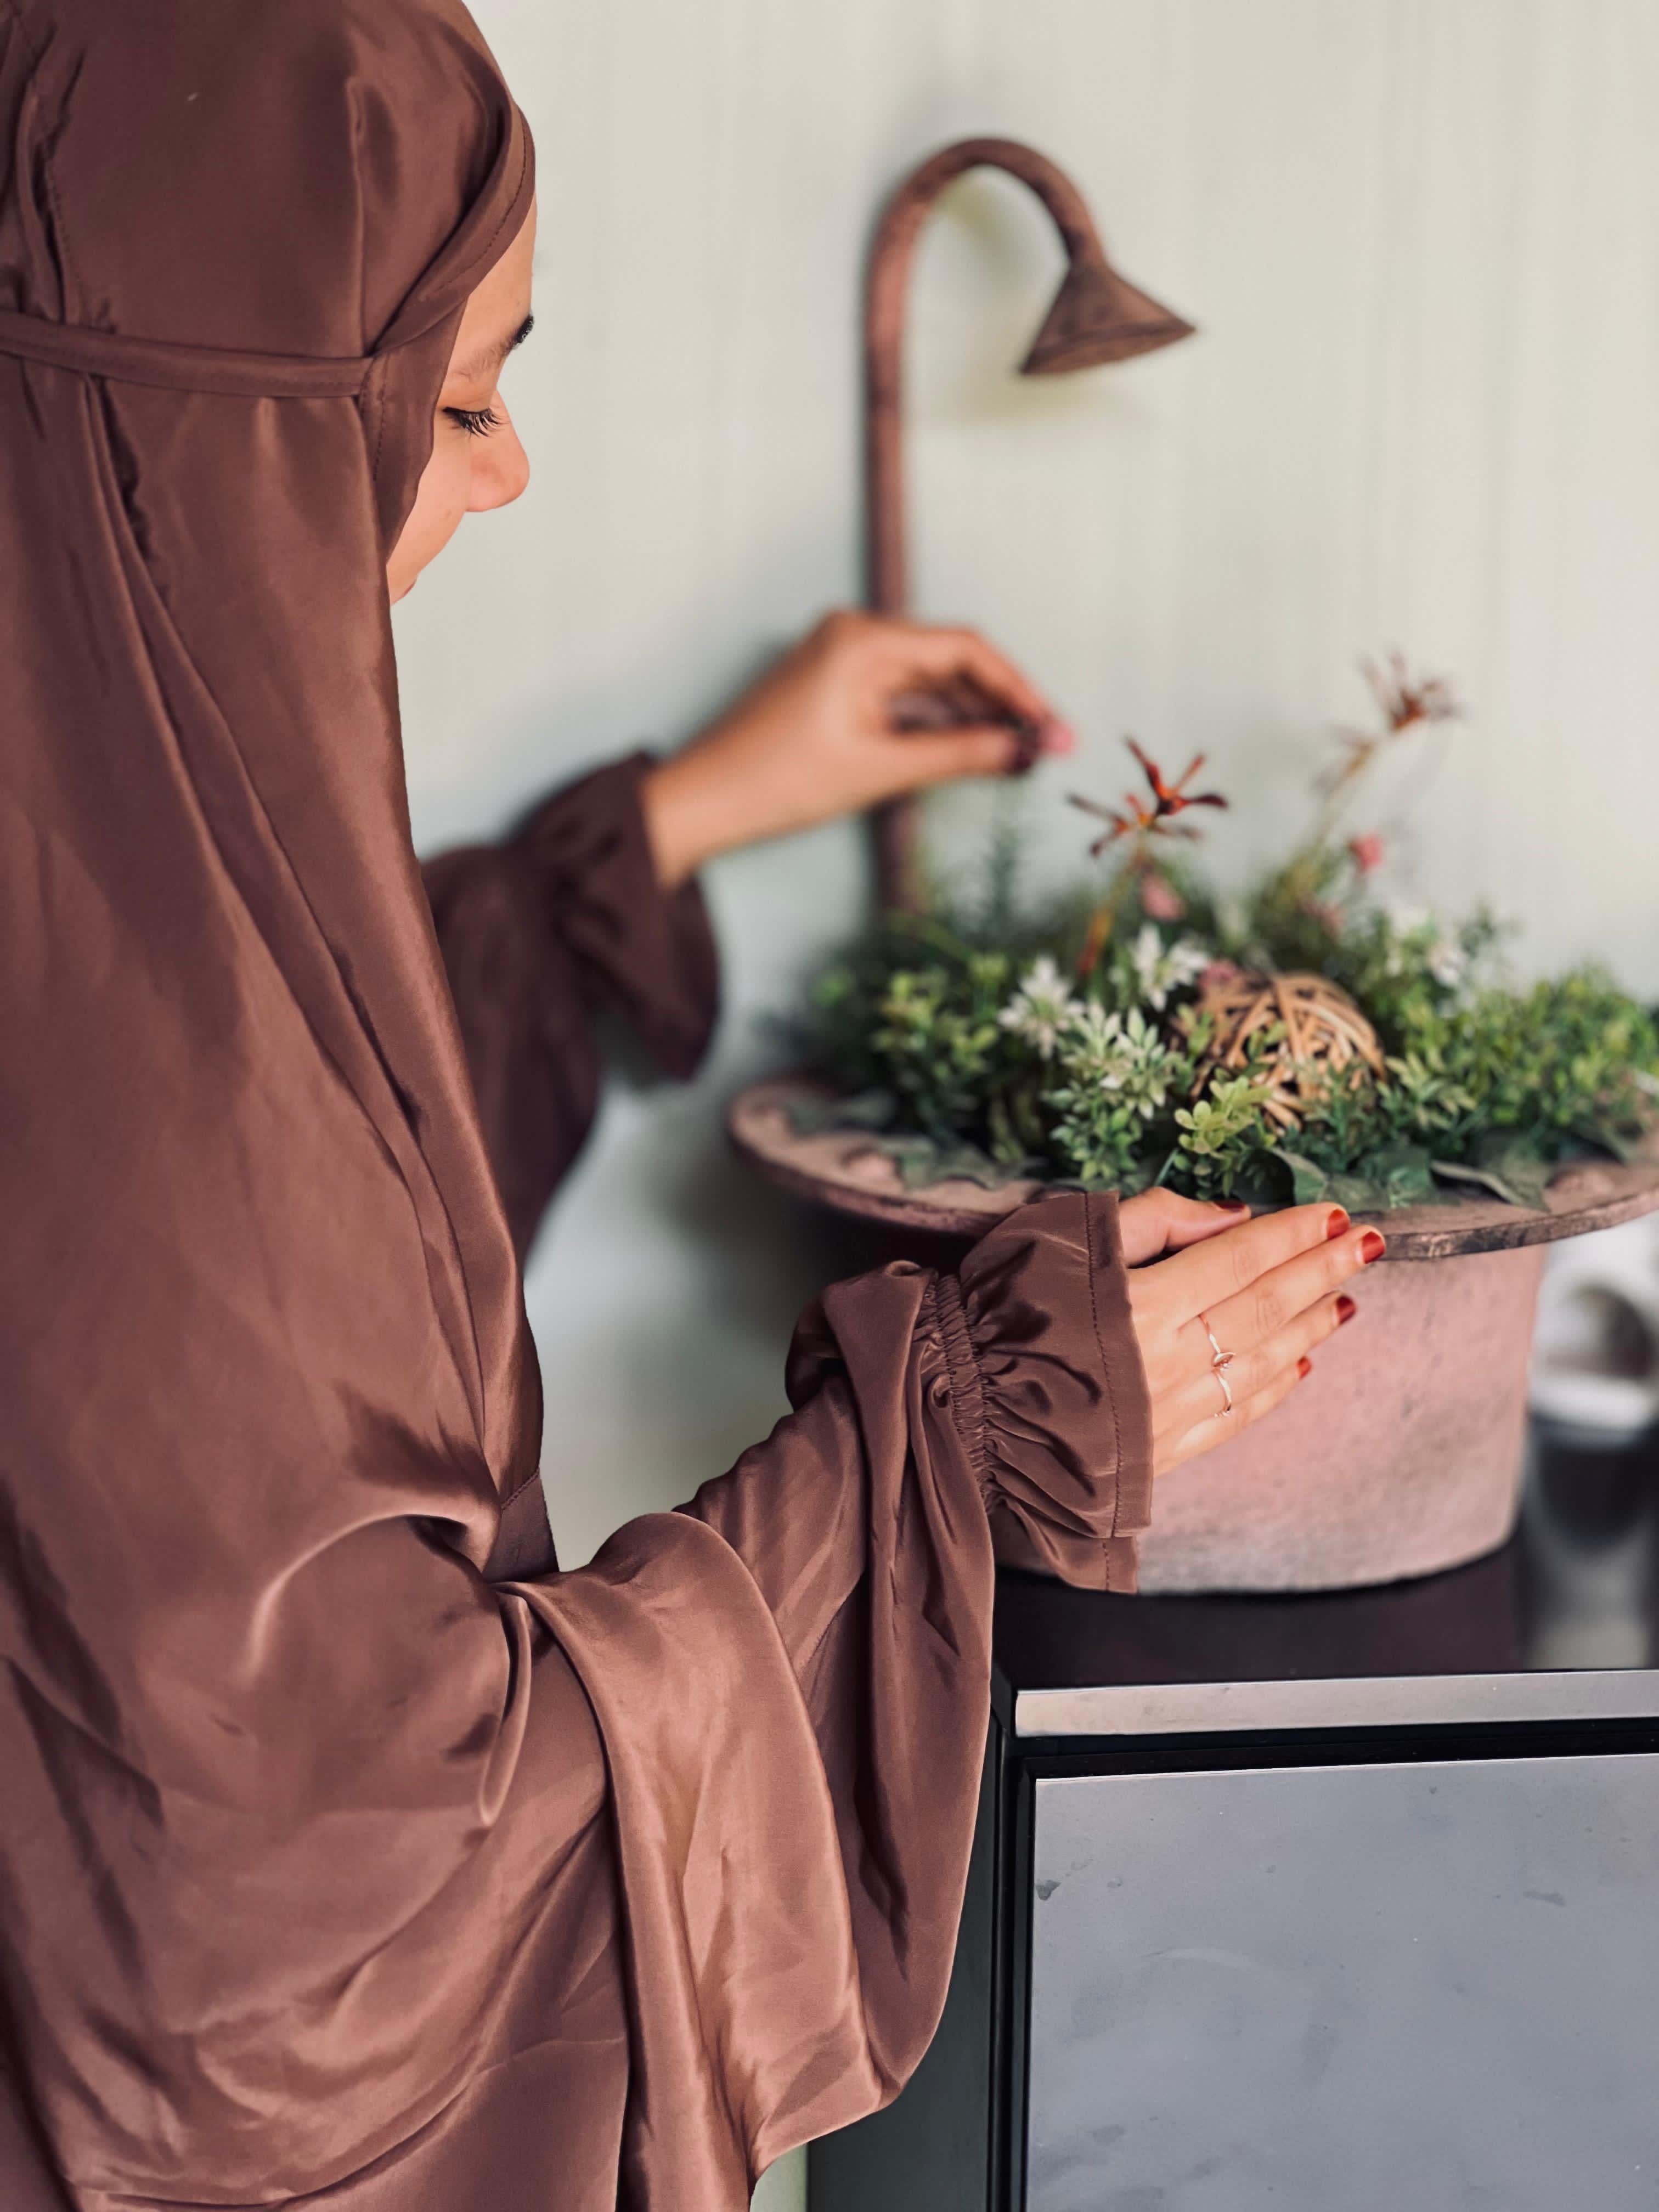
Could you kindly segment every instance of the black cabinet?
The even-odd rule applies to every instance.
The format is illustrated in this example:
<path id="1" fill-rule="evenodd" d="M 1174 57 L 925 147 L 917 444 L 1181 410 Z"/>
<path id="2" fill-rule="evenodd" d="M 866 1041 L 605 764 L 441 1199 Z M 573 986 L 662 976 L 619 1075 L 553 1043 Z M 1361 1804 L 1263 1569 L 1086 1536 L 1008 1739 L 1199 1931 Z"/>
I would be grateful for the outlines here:
<path id="1" fill-rule="evenodd" d="M 890 2110 L 812 2148 L 811 2212 L 1426 2212 L 1490 2207 L 1492 2212 L 1652 2212 L 1659 2198 L 1659 1455 L 1577 1453 L 1559 1443 L 1536 1449 L 1522 1532 L 1503 1553 L 1458 1572 L 1392 1589 L 1298 1599 L 1114 1599 L 1010 1576 L 999 1589 L 994 1713 L 963 1934 L 944 2021 L 917 2076 Z"/>

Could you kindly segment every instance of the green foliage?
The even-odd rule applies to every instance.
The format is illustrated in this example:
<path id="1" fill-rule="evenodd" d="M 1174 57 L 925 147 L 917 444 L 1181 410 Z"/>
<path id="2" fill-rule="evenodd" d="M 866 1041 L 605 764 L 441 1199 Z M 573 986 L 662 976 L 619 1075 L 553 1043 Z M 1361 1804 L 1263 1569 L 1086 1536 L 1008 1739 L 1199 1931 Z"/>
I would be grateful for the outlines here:
<path id="1" fill-rule="evenodd" d="M 1178 1160 L 1196 1195 L 1231 1197 L 1273 1146 L 1272 1126 L 1264 1112 L 1264 1087 L 1259 1077 L 1247 1072 L 1232 1076 L 1216 1075 L 1190 1107 L 1177 1108 L 1174 1119 L 1182 1133 L 1177 1147 Z"/>
<path id="2" fill-rule="evenodd" d="M 1000 1040 L 998 1017 L 1008 964 L 1000 955 L 969 954 L 955 976 L 943 966 L 893 972 L 880 1001 L 871 1045 L 893 1090 L 908 1103 L 921 1130 L 937 1140 L 971 1127 L 981 1109 Z"/>
<path id="3" fill-rule="evenodd" d="M 1554 1163 L 1587 1149 L 1626 1156 L 1653 1128 L 1659 1089 L 1659 1030 L 1651 1014 L 1592 968 L 1518 988 L 1498 972 L 1499 931 L 1484 914 L 1451 932 L 1427 915 L 1393 915 L 1365 900 L 1342 853 L 1310 849 L 1230 909 L 1188 874 L 1165 870 L 1184 919 L 1158 922 L 1127 901 L 1102 959 L 1085 981 L 1076 972 L 1091 902 L 1077 895 L 1037 915 L 1014 903 L 1015 858 L 1004 840 L 985 896 L 955 914 L 889 918 L 818 976 L 798 1039 L 842 1097 L 836 1117 L 873 1129 L 915 1182 L 949 1171 L 990 1182 L 1017 1174 L 1132 1191 L 1159 1181 L 1200 1196 L 1243 1194 L 1257 1203 L 1333 1198 L 1358 1210 L 1476 1191 L 1535 1206 Z M 1251 969 L 1316 971 L 1348 990 L 1376 1026 L 1386 1059 L 1383 1076 L 1345 1069 L 1286 1131 L 1267 1115 L 1266 1065 L 1283 1039 L 1273 1030 L 1256 1034 L 1241 1068 L 1224 1072 L 1206 1062 L 1212 1022 L 1196 1004 L 1201 971 L 1212 957 Z"/>
<path id="4" fill-rule="evenodd" d="M 1653 1079 L 1659 1064 L 1659 1035 L 1651 1013 L 1626 997 L 1600 970 L 1583 969 L 1519 993 L 1490 986 L 1463 1003 L 1431 1011 L 1413 1008 L 1403 1025 L 1405 1048 L 1389 1062 L 1392 1079 L 1382 1093 L 1400 1127 L 1419 1127 L 1450 1159 L 1474 1158 L 1474 1148 L 1486 1133 L 1513 1133 L 1551 1160 L 1584 1143 L 1621 1156 L 1639 1141 L 1653 1119 Z"/>
<path id="5" fill-rule="evenodd" d="M 1054 1117 L 1048 1134 L 1054 1151 L 1083 1185 L 1139 1189 L 1153 1178 L 1148 1135 L 1164 1121 L 1192 1086 L 1196 1064 L 1180 1042 L 1166 1039 L 1138 1005 L 1125 1012 L 1108 1011 L 1097 999 L 1083 1002 L 1061 1029 L 1053 1057 L 1064 1079 L 1042 1095 L 1042 1103 Z"/>

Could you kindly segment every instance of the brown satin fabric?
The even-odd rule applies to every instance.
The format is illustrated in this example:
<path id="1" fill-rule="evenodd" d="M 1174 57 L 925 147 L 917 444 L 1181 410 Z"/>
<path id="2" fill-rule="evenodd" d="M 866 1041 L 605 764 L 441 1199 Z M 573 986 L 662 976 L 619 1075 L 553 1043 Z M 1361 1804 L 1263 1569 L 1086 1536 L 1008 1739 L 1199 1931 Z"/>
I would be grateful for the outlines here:
<path id="1" fill-rule="evenodd" d="M 695 882 L 666 895 L 658 886 L 640 799 L 650 757 L 641 752 L 591 774 L 536 808 L 514 835 L 500 844 L 451 850 L 425 863 L 425 884 L 455 1002 L 483 1133 L 519 1255 L 527 1253 L 550 1200 L 584 1144 L 599 1103 L 603 1063 L 594 1024 L 599 1014 L 619 1013 L 665 1075 L 689 1078 L 701 1063 L 719 1014 L 718 963 L 706 910 Z"/>
<path id="2" fill-rule="evenodd" d="M 1065 1570 L 1109 1579 L 1145 1500 L 1145 1395 L 1131 1338 L 1116 1330 L 1112 1202 L 1070 1197 L 1030 1211 L 988 1239 L 954 1285 L 901 1267 L 830 1292 L 797 1344 L 791 1418 L 682 1515 L 633 1523 L 582 1573 L 556 1572 L 538 1507 L 538 1391 L 507 1222 L 491 1176 L 462 1044 L 489 1025 L 464 961 L 459 1024 L 407 831 L 383 565 L 428 452 L 432 409 L 464 297 L 522 222 L 532 185 L 526 133 L 471 23 L 453 0 L 0 0 L 0 2204 L 23 2212 L 305 2203 L 345 2212 L 599 2212 L 614 2203 L 726 2212 L 776 2152 L 889 2096 L 924 2047 L 944 1996 L 985 1718 L 993 1519 Z M 505 864 L 546 890 L 518 908 L 565 957 L 521 963 L 545 1082 L 563 1036 L 582 1051 L 594 975 L 620 989 L 665 906 L 623 914 L 629 836 L 596 836 L 591 794 Z"/>

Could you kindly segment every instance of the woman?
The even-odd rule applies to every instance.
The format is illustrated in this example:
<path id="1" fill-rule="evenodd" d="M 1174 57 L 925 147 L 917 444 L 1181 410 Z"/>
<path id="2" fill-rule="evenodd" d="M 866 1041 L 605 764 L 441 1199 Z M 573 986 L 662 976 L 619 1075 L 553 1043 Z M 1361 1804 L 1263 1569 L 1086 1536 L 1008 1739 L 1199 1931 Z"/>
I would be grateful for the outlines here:
<path id="1" fill-rule="evenodd" d="M 632 1523 L 581 1573 L 556 1571 L 538 1483 L 541 1408 L 514 1258 L 406 824 L 386 608 L 469 505 L 499 503 L 524 477 L 494 380 L 529 310 L 531 161 L 523 124 L 455 0 L 0 0 L 0 876 L 5 1255 L 0 1285 L 4 1688 L 0 1693 L 0 2185 L 8 2212 L 297 2203 L 356 2212 L 733 2208 L 771 2157 L 894 2094 L 931 2034 L 948 1973 L 987 1706 L 992 1552 L 1103 1587 L 1127 1587 L 1152 1480 L 1289 1390 L 1368 1248 L 1324 1208 L 1251 1223 L 1175 1200 L 1057 1197 L 989 1236 L 954 1279 L 901 1266 L 830 1291 L 796 1338 L 790 1419 L 681 1512 Z M 643 976 L 651 944 L 705 988 L 689 872 L 720 842 L 784 826 L 796 801 L 775 730 L 839 696 L 795 663 L 787 718 L 753 701 L 685 760 L 564 799 L 512 849 L 441 866 L 434 885 L 506 1162 L 529 1160 L 512 1202 L 522 1233 L 582 1126 L 592 1079 L 576 982 L 605 973 L 693 1051 L 699 1018 Z M 1018 677 L 974 646 L 889 634 L 868 653 L 867 696 L 968 663 L 997 696 L 1036 711 Z M 878 724 L 823 739 L 845 805 L 910 779 Z M 1227 1417 L 1206 1333 L 1236 1354 Z M 649 912 L 631 935 L 612 910 L 629 884 Z M 490 963 L 504 1030 L 473 994 Z"/>

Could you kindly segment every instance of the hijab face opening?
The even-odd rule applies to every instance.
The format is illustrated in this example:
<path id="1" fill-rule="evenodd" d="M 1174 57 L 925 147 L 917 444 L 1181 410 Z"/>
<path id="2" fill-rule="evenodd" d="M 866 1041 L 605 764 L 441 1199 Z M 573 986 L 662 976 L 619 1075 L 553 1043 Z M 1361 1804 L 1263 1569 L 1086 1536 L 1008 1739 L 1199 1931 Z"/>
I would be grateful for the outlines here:
<path id="1" fill-rule="evenodd" d="M 531 293 L 537 215 L 533 203 L 515 239 L 470 296 L 464 310 L 436 407 L 431 454 L 420 477 L 415 500 L 386 565 L 389 595 L 394 604 L 407 594 L 425 567 L 443 550 L 466 514 L 487 512 L 518 499 L 529 482 L 529 462 L 498 385 L 504 362 L 532 331 Z"/>

